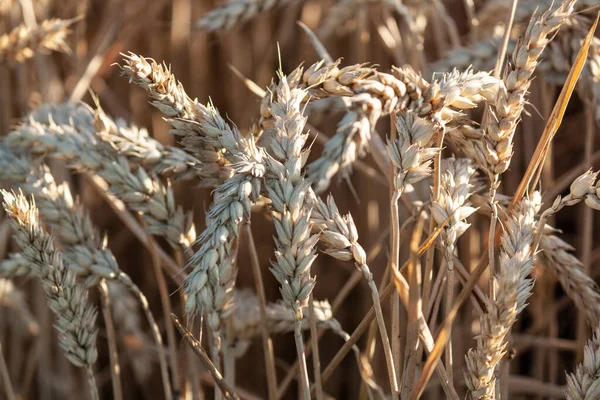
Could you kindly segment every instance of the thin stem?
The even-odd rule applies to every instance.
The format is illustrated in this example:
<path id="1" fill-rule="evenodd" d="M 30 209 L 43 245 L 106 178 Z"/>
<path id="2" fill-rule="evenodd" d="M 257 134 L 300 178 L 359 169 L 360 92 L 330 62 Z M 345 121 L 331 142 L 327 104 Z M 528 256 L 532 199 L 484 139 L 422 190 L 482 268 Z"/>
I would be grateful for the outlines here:
<path id="1" fill-rule="evenodd" d="M 391 251 L 391 256 L 390 260 L 392 269 L 399 272 L 400 235 L 399 228 L 399 212 L 398 201 L 402 194 L 402 191 L 394 191 L 390 205 L 391 216 L 390 220 L 391 236 L 391 242 L 392 246 Z M 397 375 L 400 373 L 401 363 L 400 328 L 400 298 L 398 293 L 394 292 L 392 296 L 392 324 L 391 328 L 392 336 L 392 352 L 395 370 Z M 398 375 L 396 379 L 400 379 Z"/>
<path id="2" fill-rule="evenodd" d="M 311 339 L 312 355 L 314 373 L 315 387 L 315 394 L 317 400 L 323 400 L 323 391 L 321 379 L 321 369 L 319 353 L 318 342 L 318 333 L 315 315 L 314 310 L 313 293 L 311 293 L 309 297 L 309 319 Z"/>
<path id="3" fill-rule="evenodd" d="M 194 338 L 191 332 L 190 332 L 182 326 L 178 318 L 173 313 L 171 317 L 177 329 L 200 360 L 213 379 L 216 385 L 225 397 L 225 399 L 238 400 L 241 399 L 223 378 L 218 370 L 203 349 L 200 342 Z M 215 390 L 216 393 L 219 390 Z"/>
<path id="4" fill-rule="evenodd" d="M 448 270 L 446 286 L 446 294 L 444 310 L 444 315 L 446 318 L 449 314 L 453 304 L 454 293 L 456 284 L 456 279 L 455 275 L 453 259 L 452 254 L 448 254 L 447 262 Z M 450 384 L 453 384 L 453 358 L 452 341 L 450 340 L 445 350 L 446 368 L 450 382 Z"/>
<path id="5" fill-rule="evenodd" d="M 112 317 L 111 304 L 108 287 L 104 279 L 102 279 L 98 284 L 101 300 L 101 305 L 105 326 L 108 344 L 112 387 L 113 391 L 113 398 L 116 400 L 123 400 L 121 375 L 115 330 Z"/>
<path id="6" fill-rule="evenodd" d="M 171 306 L 169 299 L 169 294 L 166 282 L 161 268 L 160 261 L 155 252 L 155 243 L 149 246 L 152 263 L 159 291 L 164 316 L 172 315 Z M 167 338 L 169 351 L 169 355 L 168 359 L 170 363 L 171 371 L 175 385 L 179 384 L 179 376 L 176 359 L 177 347 L 174 330 L 172 324 L 166 323 Z M 161 362 L 161 372 L 163 383 L 163 387 L 165 394 L 167 400 L 173 400 L 173 395 L 171 383 L 166 365 Z M 155 336 L 158 328 L 154 323 L 153 329 Z M 159 358 L 161 351 L 159 348 Z M 146 305 L 147 308 L 147 300 Z"/>
<path id="7" fill-rule="evenodd" d="M 302 394 L 302 398 L 305 400 L 310 400 L 310 385 L 308 377 L 307 367 L 303 339 L 302 331 L 301 320 L 295 319 L 294 324 L 294 335 L 297 352 L 297 358 L 299 362 L 300 376 L 300 383 Z"/>
<path id="8" fill-rule="evenodd" d="M 93 400 L 100 400 L 97 386 L 92 365 L 87 365 L 85 369 L 91 398 Z"/>
<path id="9" fill-rule="evenodd" d="M 220 337 L 219 332 L 214 332 L 208 331 L 212 334 L 211 349 L 211 358 L 212 362 L 217 370 L 217 372 L 221 370 L 220 347 L 219 345 L 220 341 Z M 215 400 L 221 400 L 221 393 L 215 390 L 214 397 Z"/>
<path id="10" fill-rule="evenodd" d="M 130 279 L 128 275 L 121 273 L 119 277 L 119 281 L 124 284 L 127 288 L 138 300 L 142 310 L 150 326 L 153 338 L 156 344 L 162 380 L 165 393 L 165 396 L 172 395 L 172 391 L 169 377 L 167 357 L 165 350 L 161 333 L 157 323 L 150 309 L 147 298 L 135 283 Z"/>
<path id="11" fill-rule="evenodd" d="M 16 399 L 13 387 L 10 380 L 10 377 L 5 360 L 2 350 L 2 345 L 0 341 L 0 376 L 5 389 L 6 397 L 7 395 L 7 400 L 14 400 Z"/>
<path id="12" fill-rule="evenodd" d="M 390 204 L 390 230 L 391 234 L 390 238 L 391 252 L 390 264 L 392 269 L 397 271 L 399 269 L 400 235 L 399 229 L 400 229 L 399 217 L 398 200 L 402 196 L 402 191 L 395 190 L 394 180 L 393 180 L 395 168 L 393 163 L 390 159 L 389 164 L 390 175 L 389 176 Z M 391 303 L 392 323 L 391 327 L 393 364 L 396 372 L 396 382 L 400 378 L 401 370 L 400 322 L 400 304 L 399 295 L 396 291 L 392 296 Z M 395 113 L 390 113 L 390 140 L 394 141 L 397 136 Z"/>
<path id="13" fill-rule="evenodd" d="M 488 286 L 490 299 L 495 301 L 495 289 L 494 285 L 495 267 L 495 256 L 494 252 L 495 248 L 494 244 L 495 242 L 495 235 L 498 216 L 497 206 L 495 198 L 496 196 L 496 191 L 498 183 L 498 176 L 497 174 L 492 177 L 490 184 L 489 199 L 491 210 L 491 216 L 489 233 L 488 250 L 489 275 Z"/>
<path id="14" fill-rule="evenodd" d="M 256 288 L 256 292 L 259 300 L 259 307 L 262 322 L 260 328 L 263 345 L 263 351 L 267 375 L 268 399 L 273 400 L 277 399 L 277 380 L 274 353 L 272 340 L 270 336 L 267 324 L 266 299 L 265 290 L 257 251 L 250 224 L 249 223 L 244 225 L 247 234 L 251 265 Z"/>
<path id="15" fill-rule="evenodd" d="M 370 288 L 375 311 L 376 319 L 382 342 L 386 363 L 391 392 L 397 396 L 398 388 L 397 373 L 394 366 L 392 351 L 389 340 L 383 314 L 381 307 L 378 289 L 367 266 L 362 266 L 361 269 L 367 280 Z"/>

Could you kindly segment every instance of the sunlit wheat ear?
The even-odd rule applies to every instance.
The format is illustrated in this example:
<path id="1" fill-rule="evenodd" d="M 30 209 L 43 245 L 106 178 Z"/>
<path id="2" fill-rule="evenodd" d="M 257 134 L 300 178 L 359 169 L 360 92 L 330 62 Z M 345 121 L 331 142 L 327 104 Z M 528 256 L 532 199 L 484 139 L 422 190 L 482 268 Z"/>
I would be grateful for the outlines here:
<path id="1" fill-rule="evenodd" d="M 476 208 L 472 207 L 469 201 L 470 196 L 473 192 L 474 188 L 474 181 L 476 170 L 470 159 L 464 158 L 457 159 L 453 158 L 448 158 L 441 161 L 440 171 L 443 171 L 440 180 L 440 193 L 437 199 L 433 201 L 431 208 L 431 213 L 437 224 L 442 225 L 449 218 L 449 219 L 440 235 L 445 258 L 450 267 L 451 263 L 452 265 L 455 246 L 458 239 L 471 225 L 465 220 L 476 211 Z"/>
<path id="2" fill-rule="evenodd" d="M 516 46 L 503 75 L 504 85 L 498 94 L 495 105 L 492 109 L 491 116 L 484 127 L 485 133 L 487 169 L 491 174 L 501 174 L 508 168 L 512 154 L 512 146 L 513 136 L 525 105 L 526 96 L 541 54 L 552 38 L 554 34 L 573 12 L 574 0 L 554 3 L 546 12 L 534 14 L 523 37 Z"/>
<path id="3" fill-rule="evenodd" d="M 149 96 L 153 100 L 151 104 L 166 116 L 166 120 L 172 127 L 170 132 L 178 137 L 186 151 L 202 162 L 197 171 L 202 177 L 203 184 L 207 186 L 217 186 L 231 176 L 233 172 L 229 163 L 222 153 L 218 137 L 231 128 L 211 105 L 205 106 L 188 96 L 182 84 L 177 80 L 168 67 L 157 63 L 152 59 L 131 53 L 124 58 L 124 63 L 121 67 L 121 73 L 133 83 L 145 90 Z"/>
<path id="4" fill-rule="evenodd" d="M 507 221 L 501 243 L 499 270 L 495 278 L 497 299 L 488 301 L 486 314 L 481 317 L 481 333 L 476 337 L 477 345 L 469 350 L 465 358 L 466 362 L 465 380 L 469 391 L 469 399 L 495 399 L 496 378 L 495 371 L 506 351 L 507 343 L 506 338 L 518 316 L 525 307 L 532 290 L 533 280 L 528 277 L 533 268 L 533 259 L 532 248 L 535 225 L 535 216 L 541 200 L 539 193 L 535 192 L 531 199 L 525 199 L 521 202 L 513 216 Z"/>
<path id="5" fill-rule="evenodd" d="M 29 202 L 24 196 L 2 191 L 3 206 L 11 221 L 11 225 L 15 233 L 13 237 L 22 250 L 22 254 L 30 263 L 31 268 L 35 275 L 40 279 L 42 288 L 46 295 L 47 304 L 56 316 L 56 328 L 59 333 L 61 347 L 65 352 L 66 356 L 75 366 L 82 367 L 86 369 L 93 399 L 99 399 L 92 368 L 97 359 L 96 339 L 97 335 L 96 320 L 97 312 L 94 306 L 89 303 L 87 297 L 87 289 L 75 281 L 75 274 L 64 265 L 60 252 L 55 249 L 53 243 L 53 238 L 41 228 L 37 209 L 34 204 Z"/>
<path id="6" fill-rule="evenodd" d="M 567 387 L 566 396 L 568 400 L 582 400 L 600 398 L 600 328 L 596 328 L 592 339 L 587 342 L 584 348 L 583 362 L 577 366 L 576 373 L 566 373 Z"/>
<path id="7" fill-rule="evenodd" d="M 275 228 L 276 260 L 272 262 L 271 271 L 279 283 L 282 299 L 295 319 L 294 333 L 301 374 L 303 390 L 307 399 L 310 393 L 301 326 L 303 311 L 315 284 L 315 278 L 311 276 L 311 266 L 316 257 L 315 247 L 319 236 L 311 234 L 311 202 L 309 198 L 310 185 L 303 177 L 303 167 L 308 156 L 308 150 L 304 148 L 308 137 L 303 131 L 307 119 L 302 113 L 302 102 L 306 95 L 305 90 L 290 88 L 287 79 L 284 75 L 280 75 L 280 82 L 276 89 L 270 111 L 273 118 L 273 126 L 267 131 L 271 136 L 271 149 L 274 156 L 267 159 L 268 165 L 265 189 L 270 200 Z"/>
<path id="8" fill-rule="evenodd" d="M 66 38 L 70 32 L 70 27 L 76 20 L 64 20 L 55 18 L 44 21 L 39 25 L 34 28 L 30 28 L 23 24 L 19 25 L 9 33 L 0 35 L 0 63 L 10 62 L 15 63 L 21 63 L 28 59 L 32 58 L 36 52 L 46 54 L 55 51 L 69 52 L 69 48 L 65 41 Z"/>
<path id="9" fill-rule="evenodd" d="M 217 356 L 220 347 L 222 322 L 228 318 L 232 311 L 234 289 L 237 272 L 235 246 L 239 233 L 240 224 L 250 220 L 251 206 L 259 197 L 266 168 L 266 155 L 263 148 L 258 147 L 253 136 L 244 137 L 238 129 L 225 124 L 225 128 L 212 131 L 215 136 L 209 136 L 204 139 L 218 144 L 232 169 L 233 175 L 213 191 L 214 200 L 206 216 L 206 228 L 196 239 L 194 243 L 199 245 L 199 249 L 191 258 L 189 264 L 192 270 L 185 282 L 185 290 L 188 297 L 185 306 L 186 314 L 193 315 L 206 311 L 208 315 L 208 324 L 213 333 L 214 339 L 212 346 L 213 358 Z M 216 110 L 208 109 L 215 121 L 224 122 Z"/>

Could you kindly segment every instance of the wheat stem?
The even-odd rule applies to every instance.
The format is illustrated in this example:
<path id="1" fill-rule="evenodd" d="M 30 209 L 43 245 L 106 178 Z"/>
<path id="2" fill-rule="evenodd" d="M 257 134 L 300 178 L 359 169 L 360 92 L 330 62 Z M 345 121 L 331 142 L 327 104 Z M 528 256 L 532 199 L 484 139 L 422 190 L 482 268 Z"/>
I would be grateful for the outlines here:
<path id="1" fill-rule="evenodd" d="M 121 368 L 119 363 L 119 359 L 116 338 L 111 309 L 109 292 L 105 281 L 103 278 L 98 284 L 101 300 L 101 307 L 105 324 L 109 353 L 111 377 L 111 381 L 113 392 L 113 398 L 116 400 L 123 400 L 121 374 Z"/>

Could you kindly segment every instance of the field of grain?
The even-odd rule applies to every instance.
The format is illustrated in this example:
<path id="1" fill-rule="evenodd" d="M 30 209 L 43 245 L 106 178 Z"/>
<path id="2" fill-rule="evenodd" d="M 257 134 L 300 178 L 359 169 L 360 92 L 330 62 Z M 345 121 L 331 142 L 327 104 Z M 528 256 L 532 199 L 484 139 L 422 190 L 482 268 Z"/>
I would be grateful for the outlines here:
<path id="1" fill-rule="evenodd" d="M 72 400 L 331 399 L 503 399 L 600 399 L 600 220 L 600 139 L 600 34 L 596 30 L 599 0 L 0 0 L 0 399 Z"/>

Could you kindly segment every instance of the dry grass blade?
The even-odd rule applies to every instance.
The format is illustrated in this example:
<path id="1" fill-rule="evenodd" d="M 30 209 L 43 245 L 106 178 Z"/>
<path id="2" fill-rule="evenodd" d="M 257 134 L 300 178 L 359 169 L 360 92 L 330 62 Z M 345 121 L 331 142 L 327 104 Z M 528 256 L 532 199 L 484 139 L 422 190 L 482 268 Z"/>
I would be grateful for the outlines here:
<path id="1" fill-rule="evenodd" d="M 541 173 L 541 169 L 546 159 L 549 146 L 562 122 L 567 106 L 575 88 L 577 82 L 585 65 L 590 45 L 596 29 L 600 15 L 596 18 L 577 55 L 564 86 L 550 116 L 531 160 L 511 203 L 512 206 L 528 191 L 533 191 L 537 185 L 538 177 L 533 181 L 535 175 L 539 176 Z"/>
<path id="2" fill-rule="evenodd" d="M 171 317 L 173 322 L 180 333 L 197 356 L 210 374 L 218 388 L 227 399 L 237 400 L 241 399 L 239 397 L 223 378 L 203 349 L 201 343 L 197 341 L 193 334 L 183 327 L 177 316 L 172 314 Z"/>

